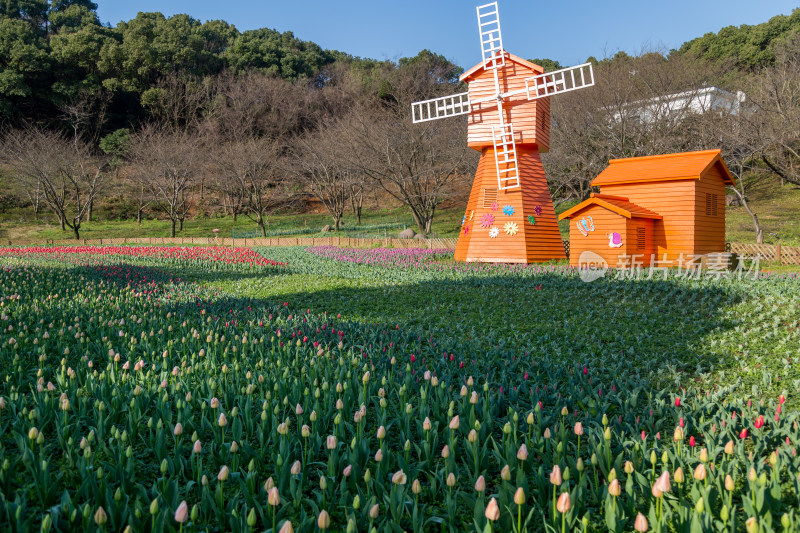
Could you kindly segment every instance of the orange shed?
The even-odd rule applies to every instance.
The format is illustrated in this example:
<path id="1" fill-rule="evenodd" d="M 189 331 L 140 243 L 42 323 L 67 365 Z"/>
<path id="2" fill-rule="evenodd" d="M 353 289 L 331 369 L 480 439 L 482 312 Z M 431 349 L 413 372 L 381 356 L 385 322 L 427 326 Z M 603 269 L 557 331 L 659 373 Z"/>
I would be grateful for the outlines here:
<path id="1" fill-rule="evenodd" d="M 720 155 L 720 150 L 701 151 L 612 160 L 604 171 L 593 180 L 592 186 L 600 187 L 602 194 L 594 194 L 587 200 L 560 215 L 559 219 L 570 218 L 570 263 L 577 266 L 581 251 L 590 250 L 605 258 L 610 266 L 617 265 L 619 255 L 643 254 L 643 264 L 648 265 L 653 254 L 658 262 L 687 261 L 699 255 L 725 251 L 725 186 L 733 184 L 733 180 Z M 594 223 L 594 231 L 587 231 L 580 220 L 589 215 Z M 618 234 L 622 243 L 610 240 L 614 233 Z M 644 242 L 639 234 L 644 233 Z"/>
<path id="2" fill-rule="evenodd" d="M 587 250 L 594 252 L 604 259 L 609 266 L 631 266 L 633 262 L 642 266 L 650 266 L 650 256 L 654 253 L 653 236 L 654 221 L 662 219 L 661 215 L 631 203 L 626 198 L 595 193 L 586 201 L 563 213 L 560 218 L 570 218 L 570 252 L 571 264 L 577 266 L 580 255 Z"/>

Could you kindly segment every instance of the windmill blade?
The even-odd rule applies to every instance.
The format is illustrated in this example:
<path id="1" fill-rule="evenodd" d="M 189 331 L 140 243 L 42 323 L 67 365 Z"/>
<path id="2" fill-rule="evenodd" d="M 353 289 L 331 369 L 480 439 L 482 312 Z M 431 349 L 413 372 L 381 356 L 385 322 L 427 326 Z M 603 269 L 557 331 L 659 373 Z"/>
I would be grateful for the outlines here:
<path id="1" fill-rule="evenodd" d="M 487 4 L 476 7 L 478 20 L 483 62 L 486 69 L 497 69 L 505 64 L 502 40 L 497 2 Z"/>
<path id="2" fill-rule="evenodd" d="M 531 100 L 580 89 L 594 85 L 593 69 L 591 62 L 576 66 L 562 69 L 539 75 L 525 79 L 527 99 Z"/>
<path id="3" fill-rule="evenodd" d="M 448 96 L 416 102 L 412 104 L 412 119 L 413 123 L 424 122 L 454 116 L 466 114 L 470 113 L 470 104 L 468 92 Z"/>

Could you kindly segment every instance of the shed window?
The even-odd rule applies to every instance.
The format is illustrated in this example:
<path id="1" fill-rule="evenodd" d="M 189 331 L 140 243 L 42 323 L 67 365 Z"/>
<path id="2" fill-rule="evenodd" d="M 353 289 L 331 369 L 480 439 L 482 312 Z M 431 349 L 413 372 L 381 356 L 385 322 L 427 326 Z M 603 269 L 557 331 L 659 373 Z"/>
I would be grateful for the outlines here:
<path id="1" fill-rule="evenodd" d="M 492 204 L 494 204 L 497 200 L 497 189 L 484 189 L 483 206 L 485 208 L 491 208 Z"/>
<path id="2" fill-rule="evenodd" d="M 637 230 L 637 250 L 644 250 L 646 247 L 646 228 L 638 225 Z"/>
<path id="3" fill-rule="evenodd" d="M 718 216 L 718 194 L 706 193 L 706 216 Z"/>

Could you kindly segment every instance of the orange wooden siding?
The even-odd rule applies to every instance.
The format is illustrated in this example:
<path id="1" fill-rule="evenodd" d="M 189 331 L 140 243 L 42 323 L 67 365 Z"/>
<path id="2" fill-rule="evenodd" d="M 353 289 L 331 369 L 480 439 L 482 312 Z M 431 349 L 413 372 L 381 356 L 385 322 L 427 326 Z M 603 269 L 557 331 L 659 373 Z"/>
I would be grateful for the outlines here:
<path id="1" fill-rule="evenodd" d="M 663 218 L 653 227 L 653 237 L 655 252 L 659 258 L 666 253 L 668 261 L 677 259 L 682 252 L 685 256 L 694 254 L 695 218 L 695 188 L 696 180 L 687 180 L 645 183 L 633 183 L 603 186 L 602 191 L 607 194 L 627 197 L 633 203 L 660 214 Z"/>
<path id="2" fill-rule="evenodd" d="M 590 251 L 602 257 L 610 267 L 627 267 L 634 263 L 639 266 L 649 266 L 654 249 L 652 240 L 654 219 L 634 217 L 630 219 L 603 207 L 598 205 L 591 204 L 570 215 L 570 266 L 580 267 L 581 254 L 585 251 Z M 588 217 L 592 218 L 595 230 L 584 236 L 578 228 L 577 223 Z M 618 248 L 609 247 L 609 235 L 615 232 L 622 236 L 622 246 Z M 640 247 L 639 232 L 640 228 L 644 230 L 644 241 Z"/>
<path id="3" fill-rule="evenodd" d="M 704 173 L 696 184 L 695 201 L 695 208 L 696 226 L 694 234 L 694 253 L 698 255 L 723 251 L 725 247 L 725 184 L 719 171 L 715 166 Z"/>
<path id="4" fill-rule="evenodd" d="M 462 227 L 454 258 L 461 261 L 523 263 L 542 262 L 566 257 L 549 191 L 538 151 L 524 148 L 518 150 L 521 187 L 502 191 L 498 191 L 497 176 L 493 148 L 485 148 L 481 156 L 465 214 L 466 221 Z M 494 238 L 490 237 L 490 227 L 481 227 L 481 218 L 487 214 L 494 216 L 495 222 L 490 226 L 499 229 L 499 235 Z M 503 226 L 509 222 L 517 224 L 518 231 L 517 235 L 507 235 Z M 490 203 L 484 201 L 487 189 L 492 199 L 496 193 L 497 210 L 491 210 Z M 510 216 L 503 214 L 503 207 L 507 205 L 513 206 L 514 214 Z M 541 215 L 534 214 L 536 206 L 541 207 Z M 528 216 L 534 216 L 535 224 L 530 223 Z"/>
<path id="5" fill-rule="evenodd" d="M 478 103 L 478 101 L 493 97 L 495 93 L 494 72 L 480 68 L 474 68 L 462 77 L 468 84 L 471 111 L 468 118 L 468 146 L 478 149 L 493 145 L 492 127 L 500 125 L 496 101 Z M 549 97 L 536 100 L 528 100 L 527 95 L 523 93 L 504 99 L 504 121 L 513 124 L 517 145 L 536 145 L 541 153 L 549 150 L 550 117 L 550 106 Z M 542 68 L 507 53 L 506 63 L 499 73 L 500 91 L 505 92 L 525 89 L 525 79 L 543 72 Z"/>

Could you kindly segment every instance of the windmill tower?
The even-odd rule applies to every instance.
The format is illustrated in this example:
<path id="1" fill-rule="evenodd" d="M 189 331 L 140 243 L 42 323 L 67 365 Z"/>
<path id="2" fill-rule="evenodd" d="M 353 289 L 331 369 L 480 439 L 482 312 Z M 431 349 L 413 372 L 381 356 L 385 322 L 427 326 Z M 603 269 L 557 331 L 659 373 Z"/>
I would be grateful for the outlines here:
<path id="1" fill-rule="evenodd" d="M 592 86 L 594 82 L 592 67 L 590 63 L 546 73 L 541 67 L 505 51 L 502 42 L 497 1 L 477 7 L 477 12 L 483 61 L 463 74 L 460 79 L 468 84 L 468 92 L 412 103 L 412 119 L 414 123 L 468 114 L 468 146 L 480 152 L 481 156 L 465 214 L 455 254 L 455 260 L 474 262 L 532 263 L 566 258 L 540 155 L 549 150 L 550 110 L 549 96 Z"/>

